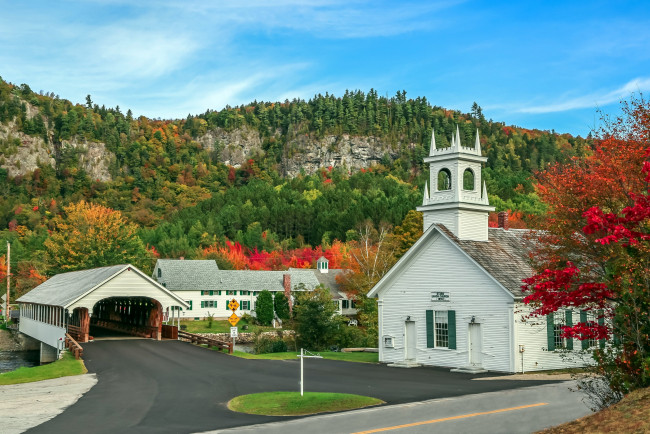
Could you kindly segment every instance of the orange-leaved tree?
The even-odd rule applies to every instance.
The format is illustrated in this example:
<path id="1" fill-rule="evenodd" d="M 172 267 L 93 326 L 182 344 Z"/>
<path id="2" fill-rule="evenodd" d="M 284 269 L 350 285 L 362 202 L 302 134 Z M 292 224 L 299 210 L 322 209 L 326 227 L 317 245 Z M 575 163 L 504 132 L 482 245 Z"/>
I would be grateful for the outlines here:
<path id="1" fill-rule="evenodd" d="M 130 263 L 147 271 L 152 267 L 152 255 L 146 248 L 137 234 L 138 227 L 126 219 L 121 212 L 96 204 L 81 201 L 64 207 L 64 213 L 54 219 L 55 228 L 45 242 L 46 257 L 51 270 L 56 273 L 120 264 Z"/>

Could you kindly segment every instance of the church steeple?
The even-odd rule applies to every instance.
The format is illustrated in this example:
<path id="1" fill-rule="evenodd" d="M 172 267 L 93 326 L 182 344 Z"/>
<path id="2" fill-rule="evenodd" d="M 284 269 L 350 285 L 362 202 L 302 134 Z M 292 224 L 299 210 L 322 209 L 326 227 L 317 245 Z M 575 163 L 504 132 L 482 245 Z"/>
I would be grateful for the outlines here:
<path id="1" fill-rule="evenodd" d="M 462 146 L 458 125 L 456 131 L 452 133 L 451 146 L 444 148 L 437 148 L 435 142 L 435 136 L 433 132 L 429 156 L 423 160 L 430 165 L 430 179 L 425 188 L 422 206 L 418 207 L 418 211 L 422 211 L 424 215 L 424 228 L 425 232 L 434 223 L 443 224 L 460 239 L 487 241 L 488 237 L 488 213 L 495 210 L 489 205 L 486 187 L 481 174 L 482 164 L 487 161 L 487 157 L 482 157 L 481 152 L 479 134 L 477 129 L 475 142 L 473 147 Z"/>

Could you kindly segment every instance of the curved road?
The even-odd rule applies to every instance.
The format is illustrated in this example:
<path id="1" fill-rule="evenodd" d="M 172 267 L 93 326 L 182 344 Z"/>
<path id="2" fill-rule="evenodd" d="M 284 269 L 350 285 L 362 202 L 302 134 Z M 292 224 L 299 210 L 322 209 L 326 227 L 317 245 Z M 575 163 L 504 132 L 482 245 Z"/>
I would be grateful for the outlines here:
<path id="1" fill-rule="evenodd" d="M 178 341 L 158 341 L 144 340 L 98 341 L 84 345 L 84 359 L 89 372 L 97 374 L 98 384 L 68 409 L 53 419 L 27 432 L 49 434 L 77 432 L 92 433 L 186 433 L 220 429 L 292 419 L 288 418 L 247 415 L 232 412 L 227 409 L 227 402 L 237 395 L 267 391 L 299 390 L 299 361 L 245 360 Z M 381 365 L 354 363 L 308 358 L 305 362 L 305 391 L 352 393 L 377 397 L 391 404 L 396 404 L 510 389 L 553 383 L 553 381 L 524 381 L 506 380 L 470 381 L 477 376 L 450 373 L 448 369 L 426 368 L 397 369 Z"/>

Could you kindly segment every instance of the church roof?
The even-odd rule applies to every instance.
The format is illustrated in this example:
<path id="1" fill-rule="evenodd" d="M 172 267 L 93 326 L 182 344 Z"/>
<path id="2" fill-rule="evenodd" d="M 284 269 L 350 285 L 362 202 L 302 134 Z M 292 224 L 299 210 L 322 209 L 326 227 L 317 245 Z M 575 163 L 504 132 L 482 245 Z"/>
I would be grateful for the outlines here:
<path id="1" fill-rule="evenodd" d="M 391 279 L 391 275 L 398 275 L 410 258 L 426 252 L 422 248 L 431 237 L 438 233 L 455 245 L 516 299 L 520 299 L 524 296 L 521 288 L 523 279 L 532 276 L 534 272 L 531 263 L 531 256 L 534 252 L 535 234 L 534 230 L 493 228 L 488 228 L 488 241 L 459 240 L 451 231 L 441 224 L 432 224 L 421 237 L 377 284 L 368 292 L 368 297 L 375 297 L 380 289 Z"/>
<path id="2" fill-rule="evenodd" d="M 521 288 L 523 279 L 533 275 L 534 271 L 531 265 L 531 256 L 534 251 L 534 230 L 518 229 L 488 228 L 488 242 L 480 241 L 460 240 L 443 225 L 436 225 L 440 232 L 456 244 L 515 297 L 522 298 L 523 294 Z"/>

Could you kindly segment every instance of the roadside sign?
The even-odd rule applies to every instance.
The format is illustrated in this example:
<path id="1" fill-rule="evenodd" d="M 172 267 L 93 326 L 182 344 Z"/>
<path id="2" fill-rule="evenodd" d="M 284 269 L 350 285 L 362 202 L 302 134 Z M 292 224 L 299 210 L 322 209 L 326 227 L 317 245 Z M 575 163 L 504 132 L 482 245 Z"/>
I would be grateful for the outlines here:
<path id="1" fill-rule="evenodd" d="M 237 299 L 232 299 L 229 303 L 228 305 L 229 309 L 234 311 L 238 309 L 239 305 L 239 303 L 235 300 Z"/>
<path id="2" fill-rule="evenodd" d="M 238 336 L 238 328 L 236 327 L 231 327 L 230 330 L 230 336 L 233 338 L 237 338 Z"/>
<path id="3" fill-rule="evenodd" d="M 234 313 L 228 318 L 229 323 L 234 327 L 239 322 L 240 318 Z"/>

